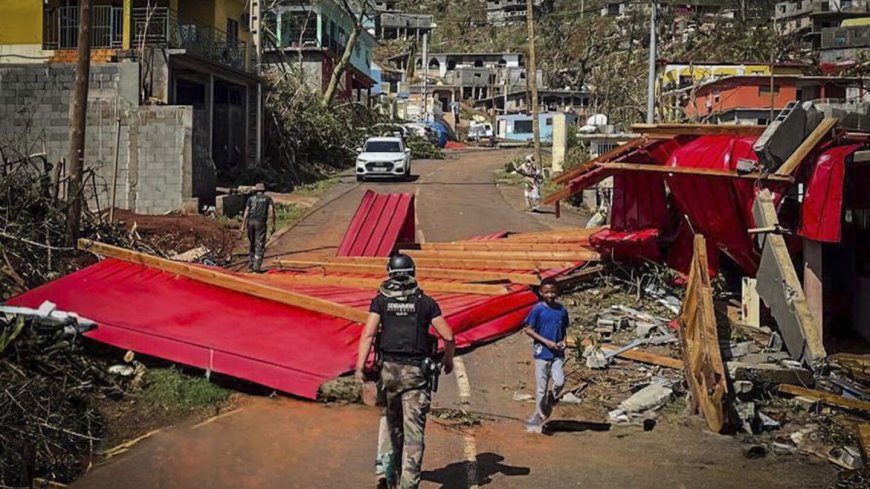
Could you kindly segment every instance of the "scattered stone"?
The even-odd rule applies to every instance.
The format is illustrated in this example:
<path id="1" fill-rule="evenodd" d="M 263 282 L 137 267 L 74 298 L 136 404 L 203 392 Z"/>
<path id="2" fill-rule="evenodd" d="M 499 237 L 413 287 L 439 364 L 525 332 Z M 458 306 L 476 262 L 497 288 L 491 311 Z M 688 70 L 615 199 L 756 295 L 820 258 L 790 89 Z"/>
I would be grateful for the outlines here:
<path id="1" fill-rule="evenodd" d="M 854 470 L 862 468 L 864 465 L 859 451 L 857 447 L 849 446 L 845 446 L 841 448 L 835 448 L 831 450 L 828 460 L 837 465 L 849 470 Z"/>
<path id="2" fill-rule="evenodd" d="M 560 403 L 571 404 L 582 404 L 582 399 L 578 397 L 573 393 L 569 392 L 561 397 L 559 401 Z"/>
<path id="3" fill-rule="evenodd" d="M 629 419 L 629 415 L 641 413 L 659 408 L 668 402 L 674 392 L 670 387 L 657 383 L 652 383 L 637 392 L 630 397 L 619 404 L 618 408 L 609 413 L 609 417 L 612 422 L 624 422 Z"/>
<path id="4" fill-rule="evenodd" d="M 733 389 L 736 394 L 747 394 L 753 391 L 754 385 L 751 381 L 745 380 L 739 380 L 733 382 Z"/>
<path id="5" fill-rule="evenodd" d="M 523 402 L 534 401 L 534 396 L 526 393 L 516 392 L 515 390 L 512 397 L 514 401 Z"/>

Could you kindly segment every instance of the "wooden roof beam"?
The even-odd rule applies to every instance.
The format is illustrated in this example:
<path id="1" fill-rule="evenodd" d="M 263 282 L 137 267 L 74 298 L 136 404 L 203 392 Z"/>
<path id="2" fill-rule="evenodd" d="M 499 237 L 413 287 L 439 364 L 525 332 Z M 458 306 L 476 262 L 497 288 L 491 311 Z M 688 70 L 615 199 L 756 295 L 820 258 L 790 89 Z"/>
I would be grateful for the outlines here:
<path id="1" fill-rule="evenodd" d="M 637 163 L 623 162 L 621 163 L 610 163 L 602 164 L 601 167 L 625 171 L 653 172 L 658 173 L 665 173 L 675 175 L 689 175 L 711 177 L 734 178 L 743 179 L 777 181 L 788 182 L 793 182 L 789 176 L 771 175 L 764 176 L 759 173 L 750 173 L 744 174 L 736 172 L 703 168 L 675 167 L 651 164 L 643 164 Z"/>
<path id="2" fill-rule="evenodd" d="M 575 250 L 566 252 L 560 251 L 542 251 L 538 252 L 528 251 L 479 251 L 447 250 L 443 251 L 437 250 L 403 250 L 401 251 L 415 259 L 424 258 L 467 259 L 510 260 L 550 260 L 573 261 L 600 261 L 600 254 L 593 250 L 579 247 Z"/>
<path id="3" fill-rule="evenodd" d="M 776 171 L 776 175 L 788 177 L 791 177 L 804 159 L 825 139 L 831 136 L 838 123 L 838 118 L 824 118 L 821 122 Z"/>
<path id="4" fill-rule="evenodd" d="M 378 290 L 383 280 L 378 278 L 344 277 L 309 275 L 272 274 L 261 276 L 263 281 L 274 281 L 287 284 L 341 287 Z M 457 294 L 469 294 L 493 296 L 502 295 L 509 291 L 505 285 L 481 284 L 470 284 L 430 280 L 422 280 L 418 283 L 422 289 L 431 292 L 437 292 Z"/>
<path id="5" fill-rule="evenodd" d="M 284 290 L 217 269 L 177 262 L 86 239 L 79 239 L 78 244 L 79 249 L 103 256 L 117 259 L 174 274 L 203 283 L 315 312 L 338 317 L 363 324 L 369 316 L 367 312 L 330 301 Z"/>
<path id="6" fill-rule="evenodd" d="M 755 136 L 759 136 L 766 130 L 767 126 L 757 125 L 731 125 L 725 124 L 721 125 L 703 124 L 632 124 L 632 130 L 636 132 L 656 134 L 694 135 L 698 136 L 707 135 Z"/>
<path id="7" fill-rule="evenodd" d="M 421 279 L 430 278 L 436 278 L 460 280 L 467 282 L 487 282 L 508 281 L 515 284 L 530 285 L 536 285 L 540 283 L 540 276 L 535 273 L 523 273 L 493 272 L 473 270 L 442 268 L 423 267 L 417 266 L 417 277 Z M 343 263 L 323 261 L 301 260 L 291 260 L 283 259 L 278 261 L 279 265 L 283 267 L 303 269 L 316 269 L 325 274 L 330 273 L 349 273 L 370 274 L 386 277 L 386 257 L 381 264 Z"/>

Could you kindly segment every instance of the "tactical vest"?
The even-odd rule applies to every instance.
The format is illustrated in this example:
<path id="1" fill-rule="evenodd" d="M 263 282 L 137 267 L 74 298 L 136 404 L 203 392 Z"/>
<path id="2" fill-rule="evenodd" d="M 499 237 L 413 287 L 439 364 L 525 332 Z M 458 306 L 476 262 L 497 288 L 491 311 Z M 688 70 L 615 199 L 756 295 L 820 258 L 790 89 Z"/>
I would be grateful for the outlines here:
<path id="1" fill-rule="evenodd" d="M 437 347 L 436 339 L 428 333 L 429 324 L 420 324 L 418 317 L 418 307 L 421 300 L 421 294 L 414 294 L 406 297 L 387 297 L 384 302 L 385 306 L 381 321 L 380 350 L 386 359 L 397 358 L 420 359 L 434 355 Z"/>
<path id="2" fill-rule="evenodd" d="M 249 221 L 254 221 L 264 223 L 266 222 L 268 215 L 268 209 L 271 198 L 262 193 L 255 193 L 248 198 L 247 204 Z"/>

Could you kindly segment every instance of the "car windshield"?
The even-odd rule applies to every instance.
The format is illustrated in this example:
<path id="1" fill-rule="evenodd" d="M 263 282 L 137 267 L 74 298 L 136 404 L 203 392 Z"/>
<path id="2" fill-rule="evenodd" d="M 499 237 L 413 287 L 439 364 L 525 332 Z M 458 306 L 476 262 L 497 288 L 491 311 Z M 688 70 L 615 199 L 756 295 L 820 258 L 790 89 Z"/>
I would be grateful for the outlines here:
<path id="1" fill-rule="evenodd" d="M 372 153 L 398 153 L 402 152 L 400 143 L 393 141 L 368 141 L 365 147 L 365 152 Z"/>

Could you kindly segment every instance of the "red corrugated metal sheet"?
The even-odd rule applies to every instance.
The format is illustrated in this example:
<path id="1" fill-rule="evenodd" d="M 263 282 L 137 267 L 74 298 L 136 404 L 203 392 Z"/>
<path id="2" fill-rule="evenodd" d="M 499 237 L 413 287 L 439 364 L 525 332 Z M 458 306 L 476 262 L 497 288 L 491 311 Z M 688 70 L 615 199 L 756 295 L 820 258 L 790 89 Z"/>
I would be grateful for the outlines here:
<path id="1" fill-rule="evenodd" d="M 663 178 L 661 174 L 635 172 L 622 172 L 614 176 L 611 227 L 614 231 L 635 231 L 650 228 L 664 228 L 668 223 L 666 194 Z"/>
<path id="2" fill-rule="evenodd" d="M 861 147 L 861 145 L 849 145 L 830 148 L 822 152 L 813 168 L 808 183 L 801 211 L 801 219 L 799 231 L 799 235 L 812 240 L 835 243 L 841 241 L 841 232 L 843 197 L 843 186 L 845 174 L 845 162 L 847 157 Z"/>
<path id="3" fill-rule="evenodd" d="M 123 348 L 251 381 L 304 397 L 314 398 L 321 382 L 353 369 L 361 325 L 202 283 L 138 265 L 109 259 L 21 295 L 10 301 L 11 305 L 38 307 L 45 299 L 54 302 L 62 309 L 76 312 L 97 322 L 100 326 L 86 335 L 92 339 Z M 492 339 L 514 330 L 537 298 L 527 287 L 514 286 L 511 293 L 495 297 L 457 294 L 432 294 L 442 307 L 445 317 L 457 333 L 457 343 L 461 346 Z M 271 284 L 366 310 L 374 293 L 370 291 L 337 287 L 291 286 L 272 280 Z"/>
<path id="4" fill-rule="evenodd" d="M 611 257 L 621 260 L 631 260 L 643 258 L 653 260 L 661 260 L 661 254 L 658 243 L 659 229 L 650 228 L 632 231 L 619 231 L 611 229 L 605 229 L 591 236 L 589 243 L 604 256 Z"/>
<path id="5" fill-rule="evenodd" d="M 337 251 L 337 256 L 389 256 L 398 243 L 409 244 L 415 241 L 415 228 L 414 195 L 410 193 L 381 194 L 367 189 Z"/>

